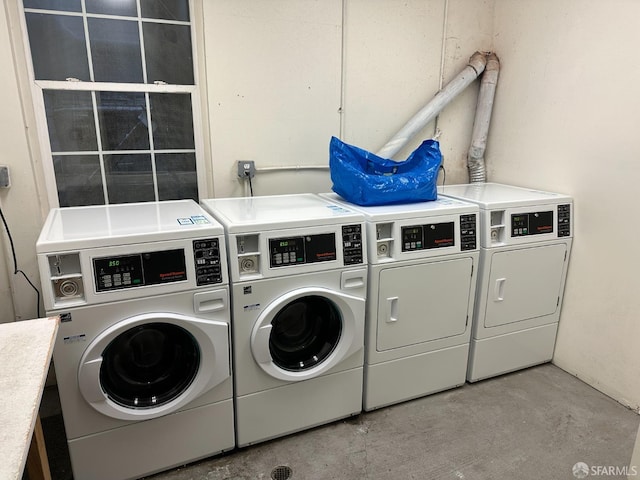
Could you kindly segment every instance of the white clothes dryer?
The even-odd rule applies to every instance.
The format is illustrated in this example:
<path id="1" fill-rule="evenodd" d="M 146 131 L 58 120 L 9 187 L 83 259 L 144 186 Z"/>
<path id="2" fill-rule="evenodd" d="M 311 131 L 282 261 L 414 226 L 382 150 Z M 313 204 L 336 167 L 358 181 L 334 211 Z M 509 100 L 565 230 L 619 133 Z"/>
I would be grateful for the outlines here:
<path id="1" fill-rule="evenodd" d="M 480 208 L 480 266 L 467 379 L 472 382 L 550 361 L 553 356 L 573 235 L 573 199 L 566 195 L 493 183 L 439 186 L 439 193 L 478 204 Z"/>
<path id="2" fill-rule="evenodd" d="M 333 205 L 312 194 L 202 200 L 202 205 L 225 226 L 232 292 L 232 319 L 237 445 L 244 446 L 298 431 L 360 413 L 362 404 L 364 326 L 366 285 L 366 253 L 364 247 L 364 218 L 361 214 Z"/>
<path id="3" fill-rule="evenodd" d="M 37 253 L 46 310 L 49 315 L 60 315 L 61 321 L 54 347 L 53 357 L 74 479 L 109 480 L 136 478 L 228 450 L 235 446 L 230 351 L 230 312 L 225 243 L 222 226 L 191 200 L 179 201 L 101 206 L 58 208 L 49 213 L 37 243 Z"/>
<path id="4" fill-rule="evenodd" d="M 479 253 L 477 238 L 478 207 L 474 204 L 439 196 L 436 201 L 365 207 L 350 204 L 333 192 L 320 196 L 363 213 L 366 217 L 369 270 L 365 343 L 366 347 L 364 371 L 364 410 L 370 410 L 456 387 L 465 384 Z"/>

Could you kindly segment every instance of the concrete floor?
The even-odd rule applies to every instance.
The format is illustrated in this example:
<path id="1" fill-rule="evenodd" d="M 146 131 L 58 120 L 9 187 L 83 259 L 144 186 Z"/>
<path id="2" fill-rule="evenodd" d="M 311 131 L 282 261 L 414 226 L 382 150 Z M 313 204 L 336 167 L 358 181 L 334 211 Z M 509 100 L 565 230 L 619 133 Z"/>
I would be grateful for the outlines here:
<path id="1" fill-rule="evenodd" d="M 640 416 L 553 365 L 547 364 L 379 410 L 293 435 L 245 448 L 146 478 L 153 480 L 243 480 L 248 479 L 305 480 L 328 479 L 361 480 L 394 479 L 552 480 L 575 479 L 571 469 L 579 461 L 591 466 L 625 467 L 629 464 L 640 420 Z M 60 422 L 48 422 L 46 418 L 43 422 L 54 480 L 71 479 L 63 435 Z M 288 467 L 292 473 L 288 476 L 279 470 L 280 475 L 273 473 L 279 467 Z M 622 475 L 599 475 L 599 478 L 627 478 Z"/>

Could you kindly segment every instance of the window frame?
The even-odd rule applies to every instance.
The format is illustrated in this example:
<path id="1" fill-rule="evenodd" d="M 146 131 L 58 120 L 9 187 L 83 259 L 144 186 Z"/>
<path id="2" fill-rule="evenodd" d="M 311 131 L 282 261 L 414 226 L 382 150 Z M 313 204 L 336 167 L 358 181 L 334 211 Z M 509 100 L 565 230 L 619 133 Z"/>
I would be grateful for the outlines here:
<path id="1" fill-rule="evenodd" d="M 37 135 L 40 151 L 47 199 L 51 208 L 59 207 L 59 196 L 50 141 L 44 98 L 44 90 L 55 90 L 101 92 L 124 92 L 154 94 L 173 93 L 190 95 L 191 99 L 193 132 L 194 136 L 194 152 L 196 164 L 196 179 L 199 198 L 206 198 L 208 190 L 207 171 L 205 160 L 204 121 L 203 106 L 200 89 L 203 82 L 200 76 L 198 42 L 199 35 L 195 0 L 188 0 L 190 17 L 189 22 L 178 21 L 174 22 L 152 19 L 157 23 L 188 24 L 190 28 L 191 44 L 192 48 L 194 85 L 178 85 L 157 81 L 153 83 L 121 83 L 82 81 L 73 78 L 66 81 L 50 80 L 36 80 L 31 52 L 25 13 L 33 9 L 25 9 L 22 0 L 16 0 L 17 4 L 29 84 L 35 116 Z M 103 192 L 106 205 L 112 204 L 108 199 L 103 157 L 106 153 L 100 148 L 96 153 L 100 158 Z M 88 14 L 84 12 L 71 14 L 77 16 L 83 16 L 85 24 L 88 17 L 107 18 L 123 18 L 115 15 Z M 158 200 L 158 184 L 156 175 L 155 160 L 152 164 L 155 200 Z M 150 148 L 152 159 L 156 153 L 191 151 L 178 149 L 160 150 Z M 97 125 L 98 112 L 94 109 L 93 114 Z M 61 12 L 53 10 L 46 10 L 54 14 Z M 100 132 L 96 128 L 96 135 L 100 136 Z M 90 38 L 85 38 L 87 46 Z M 142 59 L 144 64 L 144 50 Z"/>

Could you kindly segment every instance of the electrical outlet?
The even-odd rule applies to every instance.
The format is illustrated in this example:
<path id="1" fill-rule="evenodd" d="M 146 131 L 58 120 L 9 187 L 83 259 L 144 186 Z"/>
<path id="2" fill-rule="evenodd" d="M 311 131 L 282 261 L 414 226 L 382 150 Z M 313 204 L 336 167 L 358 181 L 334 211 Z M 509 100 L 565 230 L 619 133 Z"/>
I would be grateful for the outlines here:
<path id="1" fill-rule="evenodd" d="M 8 166 L 4 166 L 0 165 L 0 188 L 8 188 L 11 186 L 9 174 L 9 170 Z"/>
<path id="2" fill-rule="evenodd" d="M 237 165 L 238 171 L 238 177 L 242 179 L 247 178 L 253 178 L 255 175 L 255 162 L 250 160 L 240 160 Z"/>

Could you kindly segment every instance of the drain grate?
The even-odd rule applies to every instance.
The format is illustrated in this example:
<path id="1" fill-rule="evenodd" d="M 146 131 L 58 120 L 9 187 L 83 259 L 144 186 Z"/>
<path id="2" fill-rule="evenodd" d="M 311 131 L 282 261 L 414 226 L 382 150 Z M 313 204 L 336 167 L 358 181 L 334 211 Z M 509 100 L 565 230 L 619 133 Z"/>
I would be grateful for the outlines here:
<path id="1" fill-rule="evenodd" d="M 271 473 L 271 480 L 287 480 L 291 479 L 293 473 L 292 469 L 288 466 L 281 465 L 274 468 Z"/>

